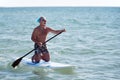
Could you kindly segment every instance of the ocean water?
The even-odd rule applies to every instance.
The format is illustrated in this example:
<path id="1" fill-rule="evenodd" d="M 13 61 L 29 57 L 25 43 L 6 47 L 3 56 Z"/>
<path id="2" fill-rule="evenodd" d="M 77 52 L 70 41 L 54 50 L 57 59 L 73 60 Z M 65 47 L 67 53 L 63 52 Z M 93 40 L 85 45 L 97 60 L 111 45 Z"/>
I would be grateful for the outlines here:
<path id="1" fill-rule="evenodd" d="M 17 8 L 13 7 L 15 8 L 0 8 L 0 80 L 120 80 L 120 75 L 119 77 L 120 71 L 120 8 L 118 7 L 41 7 Z M 33 29 L 39 24 L 35 21 L 41 16 L 45 16 L 47 20 L 47 26 L 57 30 L 58 29 L 66 29 L 66 32 L 61 34 L 47 43 L 48 48 L 51 55 L 51 61 L 68 64 L 70 64 L 76 66 L 69 69 L 61 69 L 57 70 L 51 69 L 41 69 L 24 65 L 21 62 L 16 70 L 11 67 L 12 62 L 14 62 L 16 57 L 18 57 L 18 58 L 22 56 L 28 52 L 33 49 L 34 44 L 31 40 L 31 36 Z M 25 57 L 30 58 L 35 53 L 33 52 L 27 56 Z M 47 37 L 47 39 L 55 35 L 50 33 Z"/>

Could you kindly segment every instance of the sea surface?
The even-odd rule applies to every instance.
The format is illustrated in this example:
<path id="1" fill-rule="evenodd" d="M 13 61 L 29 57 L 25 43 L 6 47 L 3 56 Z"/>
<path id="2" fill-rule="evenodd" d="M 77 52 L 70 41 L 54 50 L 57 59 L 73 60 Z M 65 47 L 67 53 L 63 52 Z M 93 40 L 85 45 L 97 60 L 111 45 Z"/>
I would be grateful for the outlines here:
<path id="1" fill-rule="evenodd" d="M 0 10 L 0 80 L 120 80 L 120 8 L 118 7 L 25 7 L 15 7 L 7 8 L 1 7 Z M 16 69 L 12 68 L 11 65 L 15 60 L 15 58 L 18 58 L 24 55 L 35 47 L 33 47 L 34 43 L 31 40 L 31 35 L 34 28 L 40 24 L 36 21 L 40 16 L 42 16 L 46 17 L 47 21 L 47 26 L 52 28 L 53 29 L 57 30 L 66 28 L 66 32 L 64 32 L 48 42 L 47 45 L 49 51 L 51 56 L 51 61 L 60 63 L 69 64 L 75 66 L 68 69 L 60 69 L 40 68 L 28 66 L 21 63 L 19 65 Z M 55 35 L 51 33 L 47 36 L 47 40 L 48 39 Z M 35 53 L 33 52 L 24 58 L 31 58 L 31 56 Z"/>

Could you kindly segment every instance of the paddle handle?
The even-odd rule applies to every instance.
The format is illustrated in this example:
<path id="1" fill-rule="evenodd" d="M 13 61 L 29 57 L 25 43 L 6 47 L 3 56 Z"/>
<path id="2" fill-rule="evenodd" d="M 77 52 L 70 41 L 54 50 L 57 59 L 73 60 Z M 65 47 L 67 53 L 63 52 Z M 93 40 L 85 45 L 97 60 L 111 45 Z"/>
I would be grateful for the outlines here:
<path id="1" fill-rule="evenodd" d="M 42 44 L 45 44 L 52 39 L 62 33 L 64 31 L 62 31 L 60 32 L 46 41 Z"/>

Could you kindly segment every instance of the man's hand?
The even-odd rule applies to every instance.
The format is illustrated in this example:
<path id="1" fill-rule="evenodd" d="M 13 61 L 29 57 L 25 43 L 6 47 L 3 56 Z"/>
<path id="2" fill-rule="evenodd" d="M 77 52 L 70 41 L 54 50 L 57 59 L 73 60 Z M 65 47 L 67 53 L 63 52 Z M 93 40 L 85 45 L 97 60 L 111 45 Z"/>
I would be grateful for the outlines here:
<path id="1" fill-rule="evenodd" d="M 42 47 L 42 43 L 40 42 L 37 44 L 41 47 Z"/>
<path id="2" fill-rule="evenodd" d="M 65 32 L 67 31 L 64 29 L 60 31 Z"/>

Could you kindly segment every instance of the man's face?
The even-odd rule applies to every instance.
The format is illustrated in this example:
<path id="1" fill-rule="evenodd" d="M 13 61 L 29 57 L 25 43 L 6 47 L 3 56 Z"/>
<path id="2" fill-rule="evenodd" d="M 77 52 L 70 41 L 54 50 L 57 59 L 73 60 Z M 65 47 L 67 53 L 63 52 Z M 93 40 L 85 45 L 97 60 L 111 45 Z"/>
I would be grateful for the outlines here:
<path id="1" fill-rule="evenodd" d="M 42 20 L 41 18 L 40 24 L 43 26 L 47 25 L 46 24 L 46 20 L 43 18 Z"/>

